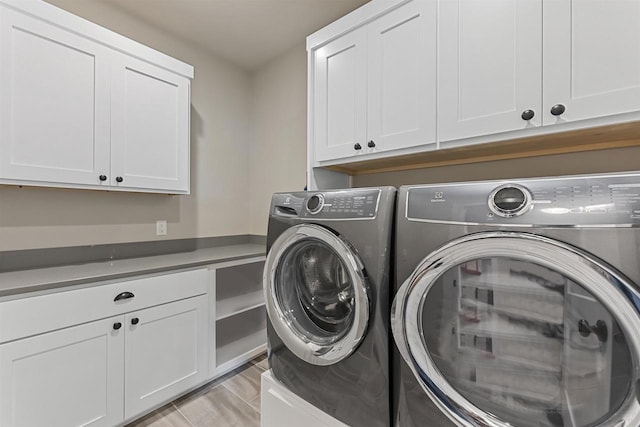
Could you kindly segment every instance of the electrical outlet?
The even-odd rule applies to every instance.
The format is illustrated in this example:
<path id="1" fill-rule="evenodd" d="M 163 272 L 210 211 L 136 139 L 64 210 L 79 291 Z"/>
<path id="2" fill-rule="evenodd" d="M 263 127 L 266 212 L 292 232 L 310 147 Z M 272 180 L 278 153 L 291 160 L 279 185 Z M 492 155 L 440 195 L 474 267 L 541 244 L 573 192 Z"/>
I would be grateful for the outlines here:
<path id="1" fill-rule="evenodd" d="M 160 220 L 156 221 L 156 235 L 160 236 L 161 235 L 167 235 L 167 221 L 165 220 Z"/>

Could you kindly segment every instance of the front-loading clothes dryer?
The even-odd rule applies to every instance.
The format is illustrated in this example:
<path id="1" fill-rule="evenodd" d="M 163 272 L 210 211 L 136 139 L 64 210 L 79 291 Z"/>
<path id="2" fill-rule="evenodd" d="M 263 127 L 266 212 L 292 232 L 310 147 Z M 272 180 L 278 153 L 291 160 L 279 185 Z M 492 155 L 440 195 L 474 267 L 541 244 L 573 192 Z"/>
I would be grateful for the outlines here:
<path id="1" fill-rule="evenodd" d="M 626 174 L 407 186 L 399 189 L 396 258 L 396 292 L 391 314 L 393 335 L 401 356 L 394 392 L 397 425 L 404 427 L 423 426 L 492 426 L 533 427 L 640 426 L 640 289 L 640 174 Z"/>
<path id="2" fill-rule="evenodd" d="M 390 425 L 389 350 L 390 346 L 389 315 L 392 288 L 390 279 L 392 232 L 395 209 L 396 189 L 391 187 L 312 192 L 282 193 L 273 195 L 268 228 L 267 251 L 263 280 L 268 318 L 268 361 L 273 377 L 295 394 L 336 419 L 352 427 L 384 427 Z"/>

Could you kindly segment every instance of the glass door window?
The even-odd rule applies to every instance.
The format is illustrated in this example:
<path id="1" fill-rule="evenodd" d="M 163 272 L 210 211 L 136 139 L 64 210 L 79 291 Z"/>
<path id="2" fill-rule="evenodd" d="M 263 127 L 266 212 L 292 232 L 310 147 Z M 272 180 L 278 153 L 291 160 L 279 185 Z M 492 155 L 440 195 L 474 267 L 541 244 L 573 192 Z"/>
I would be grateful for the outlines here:
<path id="1" fill-rule="evenodd" d="M 634 303 L 627 298 L 633 287 L 622 282 L 623 278 L 570 247 L 537 236 L 514 233 L 482 233 L 462 240 L 429 257 L 401 289 L 394 304 L 393 331 L 401 351 L 430 396 L 446 406 L 450 402 L 458 411 L 458 420 L 470 425 L 540 427 L 566 426 L 577 427 L 612 425 L 624 419 L 637 421 L 625 425 L 637 425 L 639 407 L 636 397 L 636 383 L 638 376 L 638 331 L 640 323 Z"/>
<path id="2" fill-rule="evenodd" d="M 319 365 L 333 364 L 349 356 L 358 346 L 365 334 L 369 317 L 369 291 L 363 264 L 347 242 L 331 231 L 318 225 L 306 224 L 289 228 L 274 242 L 265 262 L 264 279 L 266 304 L 269 317 L 274 328 L 289 350 L 307 362 Z"/>
<path id="3" fill-rule="evenodd" d="M 357 286 L 349 276 L 346 264 L 332 248 L 321 240 L 309 238 L 293 244 L 282 257 L 276 271 L 274 289 L 278 303 L 282 308 L 288 322 L 297 334 L 311 341 L 324 344 L 330 344 L 342 338 L 349 330 L 353 323 L 355 310 L 354 287 Z"/>

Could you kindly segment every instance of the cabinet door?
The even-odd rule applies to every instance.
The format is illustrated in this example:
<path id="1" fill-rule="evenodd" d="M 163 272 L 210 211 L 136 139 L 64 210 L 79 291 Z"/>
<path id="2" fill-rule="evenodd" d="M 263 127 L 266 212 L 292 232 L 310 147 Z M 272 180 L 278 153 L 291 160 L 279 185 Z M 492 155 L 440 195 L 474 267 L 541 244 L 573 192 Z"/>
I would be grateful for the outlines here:
<path id="1" fill-rule="evenodd" d="M 546 0 L 544 10 L 544 90 L 543 94 L 544 124 L 578 120 L 640 110 L 640 2 L 627 0 L 592 0 L 586 1 Z M 565 112 L 557 117 L 549 112 L 556 103 L 566 106 Z"/>
<path id="2" fill-rule="evenodd" d="M 124 328 L 114 329 L 114 324 L 124 320 L 120 317 L 94 322 L 0 345 L 0 426 L 38 426 L 59 427 L 82 426 L 113 426 L 123 421 L 123 374 Z"/>
<path id="3" fill-rule="evenodd" d="M 125 316 L 126 337 L 125 342 L 125 419 L 129 419 L 154 406 L 169 400 L 204 381 L 207 373 L 207 296 L 200 296 L 131 313 Z"/>
<path id="4" fill-rule="evenodd" d="M 165 190 L 169 192 L 189 193 L 189 157 L 190 81 L 186 78 L 128 56 L 123 55 L 114 61 L 112 91 L 111 156 L 111 185 L 138 189 Z"/>
<path id="5" fill-rule="evenodd" d="M 435 143 L 436 133 L 436 3 L 431 1 L 413 1 L 376 20 L 368 26 L 368 72 L 368 139 L 374 142 L 374 147 L 366 147 L 366 151 L 380 151 Z"/>
<path id="6" fill-rule="evenodd" d="M 76 34 L 42 20 L 5 8 L 0 8 L 0 179 L 87 185 L 102 185 L 99 175 L 109 175 L 109 60 L 106 48 Z"/>
<path id="7" fill-rule="evenodd" d="M 363 152 L 366 145 L 366 93 L 367 89 L 366 74 L 366 28 L 359 28 L 331 42 L 315 51 L 314 56 L 315 61 L 313 81 L 313 124 L 315 155 L 315 161 L 332 160 L 356 155 Z M 360 144 L 361 150 L 354 149 L 355 144 Z"/>
<path id="8" fill-rule="evenodd" d="M 438 52 L 439 70 L 438 133 L 440 142 L 519 129 L 540 125 L 542 37 L 542 0 L 439 0 L 439 27 Z M 526 110 L 532 110 L 536 113 L 532 120 L 523 120 L 522 113 Z"/>

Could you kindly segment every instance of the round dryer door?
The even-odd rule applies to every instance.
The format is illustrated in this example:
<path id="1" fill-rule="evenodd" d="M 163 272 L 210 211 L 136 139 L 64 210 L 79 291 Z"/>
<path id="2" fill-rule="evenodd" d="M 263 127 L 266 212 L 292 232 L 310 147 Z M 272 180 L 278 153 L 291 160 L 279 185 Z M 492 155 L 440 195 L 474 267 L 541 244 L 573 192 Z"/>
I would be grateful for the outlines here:
<path id="1" fill-rule="evenodd" d="M 640 296 L 636 287 L 611 267 L 591 255 L 564 243 L 531 234 L 510 232 L 488 232 L 475 234 L 453 241 L 426 257 L 397 293 L 392 309 L 392 331 L 399 350 L 425 392 L 456 424 L 464 426 L 567 427 L 605 426 L 640 426 L 639 382 L 640 376 Z"/>
<path id="2" fill-rule="evenodd" d="M 268 316 L 276 332 L 290 351 L 307 362 L 318 365 L 330 365 L 346 358 L 355 350 L 363 338 L 366 331 L 369 318 L 369 302 L 368 289 L 362 264 L 355 252 L 346 241 L 326 228 L 311 224 L 293 226 L 283 232 L 271 247 L 266 259 L 263 279 Z"/>

